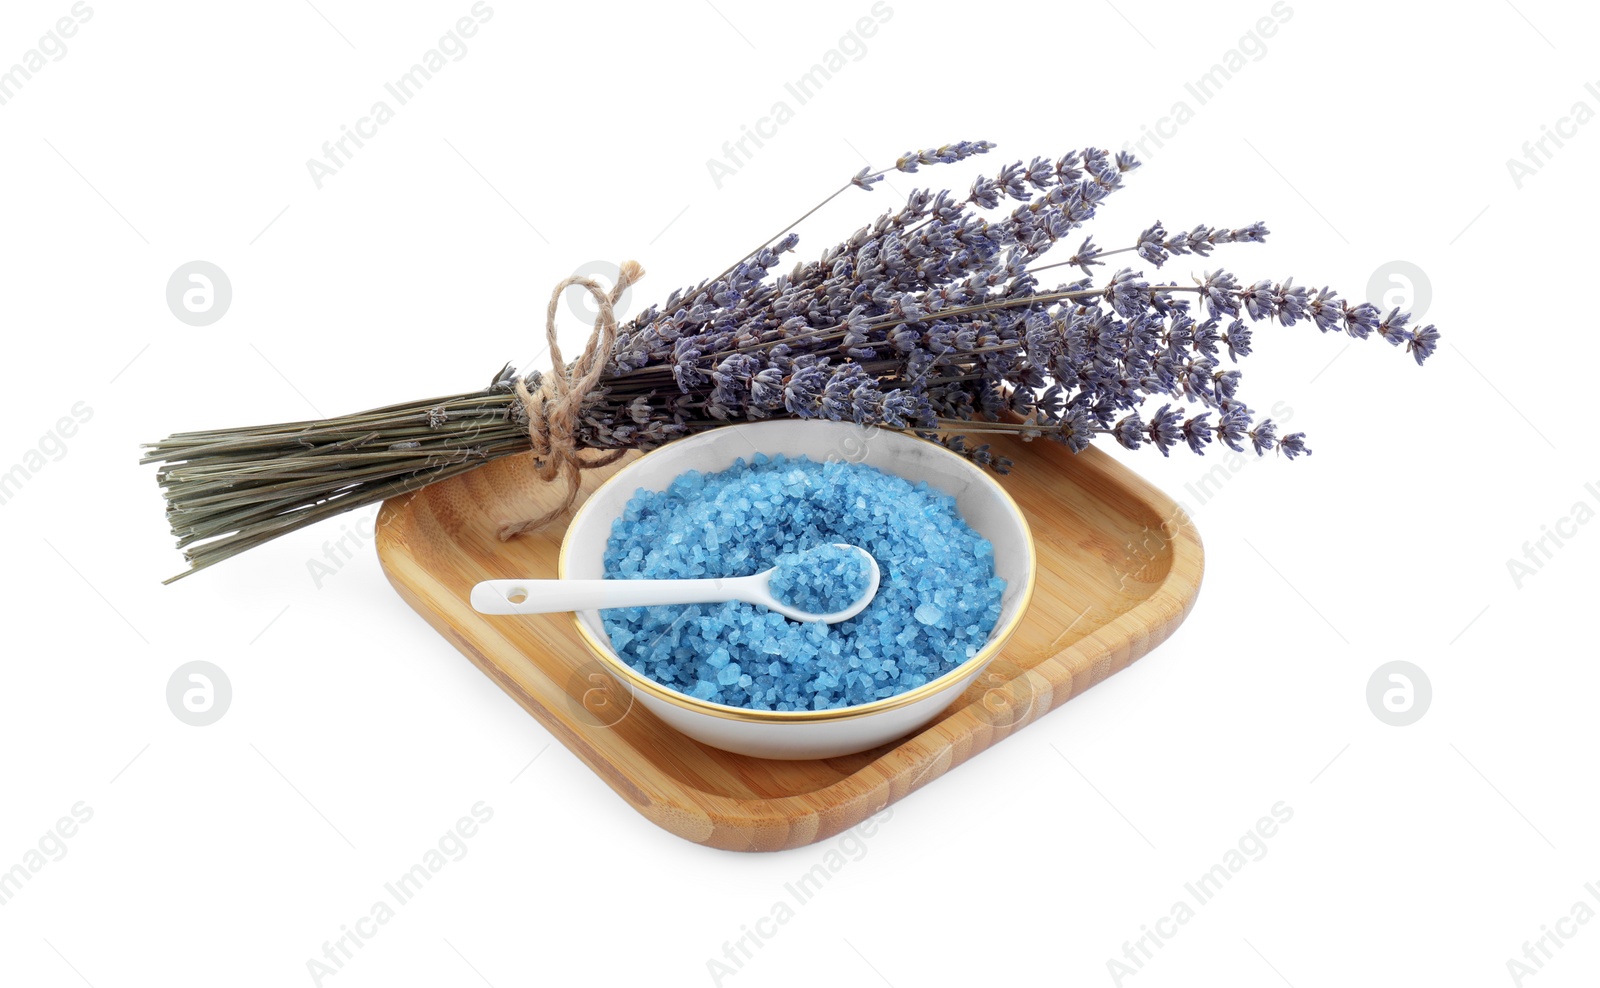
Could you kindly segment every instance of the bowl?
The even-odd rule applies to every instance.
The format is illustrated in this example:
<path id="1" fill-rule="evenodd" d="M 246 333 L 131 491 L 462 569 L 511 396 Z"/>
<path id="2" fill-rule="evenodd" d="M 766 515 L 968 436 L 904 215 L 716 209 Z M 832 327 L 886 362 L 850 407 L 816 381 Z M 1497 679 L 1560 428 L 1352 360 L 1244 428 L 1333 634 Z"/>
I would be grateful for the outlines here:
<path id="1" fill-rule="evenodd" d="M 663 491 L 685 471 L 718 472 L 759 453 L 862 463 L 953 495 L 964 522 L 993 544 L 996 574 L 1007 581 L 999 617 L 984 647 L 976 655 L 938 678 L 903 693 L 864 704 L 828 710 L 764 711 L 699 700 L 657 682 L 634 669 L 613 650 L 598 609 L 573 614 L 579 635 L 601 664 L 656 716 L 683 734 L 710 746 L 741 754 L 774 759 L 819 759 L 862 751 L 893 741 L 926 725 L 952 703 L 995 657 L 1019 624 L 1034 589 L 1037 561 L 1029 527 L 1019 507 L 989 473 L 938 444 L 900 432 L 826 421 L 786 419 L 724 426 L 671 442 L 636 459 L 597 488 L 572 516 L 561 547 L 557 571 L 560 578 L 603 579 L 604 555 L 614 522 L 638 490 Z"/>

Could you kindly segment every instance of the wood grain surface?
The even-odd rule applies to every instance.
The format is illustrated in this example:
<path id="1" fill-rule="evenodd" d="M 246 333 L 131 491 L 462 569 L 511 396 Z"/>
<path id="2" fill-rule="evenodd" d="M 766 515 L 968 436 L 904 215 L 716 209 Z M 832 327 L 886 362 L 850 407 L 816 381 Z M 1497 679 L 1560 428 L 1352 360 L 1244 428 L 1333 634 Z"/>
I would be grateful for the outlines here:
<path id="1" fill-rule="evenodd" d="M 1012 473 L 1000 480 L 1029 517 L 1039 554 L 1037 585 L 1029 610 L 1005 649 L 969 689 L 931 725 L 909 737 L 861 754 L 816 761 L 772 761 L 726 753 L 691 740 L 659 722 L 583 646 L 570 615 L 529 616 L 512 622 L 478 615 L 468 604 L 469 589 L 481 579 L 554 577 L 563 524 L 503 543 L 494 534 L 502 520 L 535 515 L 556 495 L 537 481 L 524 457 L 508 457 L 383 505 L 375 543 L 385 574 L 405 601 L 648 820 L 688 840 L 723 849 L 748 851 L 793 849 L 835 835 L 989 748 L 1156 647 L 1183 621 L 1197 596 L 1203 569 L 1203 548 L 1192 523 L 1171 500 L 1096 448 L 1076 455 L 1056 443 L 994 440 L 994 451 L 1016 461 Z M 630 460 L 586 473 L 585 493 Z"/>

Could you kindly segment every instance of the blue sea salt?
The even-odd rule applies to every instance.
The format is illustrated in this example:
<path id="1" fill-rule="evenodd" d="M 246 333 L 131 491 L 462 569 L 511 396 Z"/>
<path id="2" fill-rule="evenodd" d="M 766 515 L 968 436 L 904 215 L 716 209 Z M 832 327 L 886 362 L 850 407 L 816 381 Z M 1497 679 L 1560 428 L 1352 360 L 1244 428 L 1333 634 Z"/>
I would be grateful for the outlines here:
<path id="1" fill-rule="evenodd" d="M 637 491 L 613 525 L 603 561 L 607 578 L 706 578 L 746 576 L 813 554 L 822 560 L 822 577 L 801 566 L 779 599 L 824 601 L 823 606 L 795 605 L 820 614 L 845 607 L 827 605 L 850 590 L 849 571 L 828 573 L 826 548 L 836 543 L 860 546 L 872 554 L 880 569 L 879 593 L 857 617 L 833 625 L 793 622 L 761 606 L 742 603 L 609 609 L 601 614 L 614 649 L 636 670 L 683 694 L 727 705 L 762 710 L 822 710 L 867 703 L 916 688 L 955 668 L 983 647 L 999 616 L 1005 581 L 994 575 L 992 545 L 962 521 L 951 496 L 865 465 L 757 455 L 716 474 L 686 471 L 661 492 Z"/>
<path id="2" fill-rule="evenodd" d="M 864 555 L 856 549 L 827 544 L 799 552 L 787 552 L 780 555 L 769 583 L 774 598 L 783 604 L 814 615 L 826 615 L 845 610 L 864 597 L 870 582 L 870 568 Z"/>

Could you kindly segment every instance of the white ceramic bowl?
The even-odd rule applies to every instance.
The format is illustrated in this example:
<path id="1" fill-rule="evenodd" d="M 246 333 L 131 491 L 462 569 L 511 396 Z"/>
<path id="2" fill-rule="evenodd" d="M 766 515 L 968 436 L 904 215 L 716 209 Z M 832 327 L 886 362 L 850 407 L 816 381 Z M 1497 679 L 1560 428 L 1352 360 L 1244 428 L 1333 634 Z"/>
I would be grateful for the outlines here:
<path id="1" fill-rule="evenodd" d="M 816 759 L 865 750 L 911 733 L 934 719 L 973 681 L 1017 627 L 1035 586 L 1036 557 L 1029 527 L 1019 507 L 989 473 L 939 445 L 899 432 L 824 421 L 786 419 L 721 427 L 670 443 L 637 459 L 600 486 L 573 515 L 562 544 L 558 572 L 561 578 L 603 578 L 603 555 L 615 520 L 639 488 L 661 491 L 688 469 L 717 473 L 758 452 L 859 462 L 954 495 L 964 521 L 993 544 L 996 574 L 1007 581 L 1001 613 L 985 647 L 972 658 L 937 679 L 902 694 L 851 707 L 814 711 L 760 711 L 700 700 L 655 682 L 620 659 L 613 649 L 597 609 L 574 614 L 580 636 L 603 664 L 653 713 L 680 732 L 713 747 L 754 756 L 778 759 Z"/>

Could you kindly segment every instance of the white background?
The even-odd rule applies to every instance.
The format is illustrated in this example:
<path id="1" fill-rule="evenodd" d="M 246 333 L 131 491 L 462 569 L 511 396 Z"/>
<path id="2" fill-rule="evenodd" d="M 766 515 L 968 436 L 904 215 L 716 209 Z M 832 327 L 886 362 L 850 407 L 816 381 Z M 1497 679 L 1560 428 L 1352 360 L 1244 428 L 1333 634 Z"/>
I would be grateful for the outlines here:
<path id="1" fill-rule="evenodd" d="M 1116 983 L 1107 966 L 1280 800 L 1294 819 L 1125 985 L 1516 984 L 1507 964 L 1600 883 L 1592 619 L 1600 525 L 1566 523 L 1580 501 L 1600 509 L 1593 415 L 1596 123 L 1585 124 L 1518 187 L 1506 164 L 1581 101 L 1600 112 L 1593 10 L 1552 0 L 1287 4 L 1293 14 L 1203 106 L 1185 89 L 1270 14 L 1271 2 L 890 4 L 891 16 L 806 106 L 783 91 L 871 12 L 869 1 L 494 5 L 478 35 L 320 190 L 305 166 L 470 9 L 471 2 L 274 4 L 93 4 L 93 17 L 0 110 L 0 326 L 4 326 L 0 470 L 59 449 L 1 508 L 7 636 L 0 698 L 0 869 L 16 864 L 80 800 L 94 815 L 0 912 L 1 981 L 19 985 L 290 985 L 315 983 L 306 966 L 479 800 L 493 820 L 326 985 L 714 984 L 708 965 L 839 841 L 767 856 L 708 851 L 651 826 L 407 608 L 383 580 L 369 545 L 318 587 L 307 569 L 342 523 L 299 533 L 180 584 L 152 468 L 137 467 L 138 445 L 173 431 L 327 415 L 480 386 L 506 360 L 533 361 L 548 286 L 587 262 L 637 258 L 648 272 L 634 306 L 719 270 L 870 162 L 959 138 L 998 141 L 994 154 L 841 197 L 802 232 L 809 253 L 870 219 L 920 180 L 957 189 L 1006 160 L 1133 141 L 1184 100 L 1193 113 L 1092 225 L 1102 245 L 1121 245 L 1149 223 L 1270 224 L 1269 243 L 1225 248 L 1211 259 L 1248 279 L 1291 277 L 1360 298 L 1380 265 L 1402 259 L 1425 271 L 1444 343 L 1426 369 L 1383 344 L 1262 326 L 1242 395 L 1259 408 L 1286 401 L 1316 455 L 1250 463 L 1201 501 L 1190 490 L 1220 458 L 1118 453 L 1190 508 L 1208 548 L 1205 588 L 1189 622 L 1157 652 L 903 802 L 818 896 L 724 984 Z M 1372 672 L 1395 658 L 1415 662 L 1432 682 L 1432 707 L 1409 728 L 1382 724 L 1365 701 Z M 163 299 L 169 275 L 200 258 L 231 276 L 232 308 L 208 328 L 181 324 Z M 198 658 L 227 671 L 233 705 L 212 727 L 183 725 L 164 702 L 171 672 Z M 72 4 L 13 0 L 0 9 L 0 68 L 35 46 Z M 1588 922 L 1525 984 L 1590 985 L 1600 968 L 1600 921 Z M 786 97 L 795 116 L 719 189 L 705 162 Z M 1518 586 L 1506 564 L 1557 524 L 1575 535 Z M 61 447 L 45 437 L 80 400 L 93 414 Z"/>

